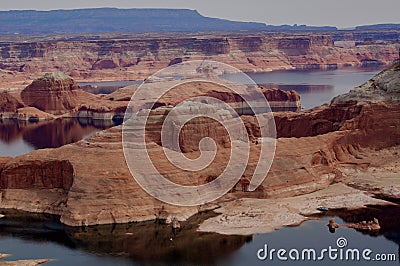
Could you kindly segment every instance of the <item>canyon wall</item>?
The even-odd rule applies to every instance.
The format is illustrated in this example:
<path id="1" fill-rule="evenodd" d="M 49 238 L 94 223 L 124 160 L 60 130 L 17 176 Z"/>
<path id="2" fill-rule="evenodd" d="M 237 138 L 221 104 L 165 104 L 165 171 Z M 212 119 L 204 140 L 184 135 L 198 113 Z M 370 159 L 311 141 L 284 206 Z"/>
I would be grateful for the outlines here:
<path id="1" fill-rule="evenodd" d="M 0 42 L 0 68 L 4 71 L 12 71 L 13 75 L 4 75 L 5 79 L 11 79 L 23 74 L 26 79 L 36 78 L 44 72 L 55 71 L 62 71 L 80 80 L 121 80 L 144 79 L 159 70 L 170 65 L 184 61 L 210 59 L 230 64 L 244 71 L 267 71 L 280 69 L 333 68 L 350 65 L 359 66 L 371 61 L 381 64 L 390 64 L 398 58 L 399 43 L 386 43 L 365 45 L 349 48 L 335 47 L 332 35 L 316 34 L 290 35 L 281 34 L 266 36 L 253 35 L 241 36 L 221 36 L 203 35 L 188 37 L 149 37 L 120 39 L 78 40 L 70 40 L 7 42 Z"/>

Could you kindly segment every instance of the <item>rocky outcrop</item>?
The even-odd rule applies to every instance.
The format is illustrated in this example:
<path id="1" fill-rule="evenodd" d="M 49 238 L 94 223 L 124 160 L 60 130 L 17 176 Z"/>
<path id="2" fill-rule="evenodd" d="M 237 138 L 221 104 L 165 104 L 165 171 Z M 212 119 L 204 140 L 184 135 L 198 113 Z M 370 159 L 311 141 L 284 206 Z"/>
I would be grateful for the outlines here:
<path id="1" fill-rule="evenodd" d="M 61 117 L 91 118 L 97 120 L 110 120 L 123 117 L 125 111 L 128 104 L 129 100 L 114 101 L 101 96 L 82 91 L 71 77 L 59 72 L 54 73 L 47 73 L 42 77 L 35 80 L 21 92 L 17 91 L 8 93 L 8 92 L 0 93 L 0 118 L 7 118 L 33 122 L 41 120 L 48 120 Z"/>
<path id="2" fill-rule="evenodd" d="M 3 168 L 7 163 L 8 162 L 13 158 L 11 157 L 0 157 L 0 175 L 2 170 L 3 170 Z"/>
<path id="3" fill-rule="evenodd" d="M 15 118 L 19 120 L 19 121 L 23 121 L 36 122 L 42 120 L 51 120 L 55 118 L 55 116 L 51 114 L 41 111 L 34 107 L 25 107 L 17 110 Z"/>
<path id="4" fill-rule="evenodd" d="M 80 89 L 73 79 L 59 72 L 55 73 L 47 73 L 42 77 L 35 80 L 21 92 L 21 97 L 25 104 L 32 107 L 35 107 L 42 111 L 57 115 L 72 111 L 77 105 L 77 90 L 81 90 Z"/>
<path id="5" fill-rule="evenodd" d="M 4 92 L 0 94 L 0 120 L 5 119 L 15 119 L 34 122 L 32 121 L 46 120 L 53 119 L 54 116 L 48 113 L 41 111 L 34 107 L 25 106 L 19 98 L 21 98 L 15 93 Z"/>
<path id="6" fill-rule="evenodd" d="M 271 169 L 261 186 L 254 192 L 243 191 L 238 186 L 220 201 L 232 201 L 244 197 L 271 198 L 291 197 L 306 194 L 329 187 L 333 182 L 345 182 L 351 169 L 357 172 L 374 162 L 375 150 L 389 147 L 396 147 L 400 138 L 398 124 L 400 120 L 398 83 L 399 79 L 399 63 L 364 85 L 345 95 L 335 99 L 328 105 L 294 115 L 292 120 L 283 118 L 292 116 L 286 113 L 277 116 L 278 133 L 285 136 L 277 140 L 277 148 Z M 3 193 L 1 207 L 58 214 L 66 225 L 86 225 L 129 222 L 155 219 L 157 212 L 163 205 L 170 221 L 175 216 L 179 220 L 183 220 L 199 211 L 199 207 L 180 207 L 164 204 L 150 196 L 134 181 L 126 165 L 121 142 L 121 128 L 117 127 L 99 133 L 89 139 L 55 149 L 40 150 L 14 159 L 6 163 L 1 174 Z M 230 157 L 230 146 L 219 145 L 218 153 L 214 160 L 207 168 L 195 173 L 181 171 L 169 163 L 161 146 L 150 138 L 148 144 L 149 157 L 153 158 L 159 172 L 173 182 L 189 186 L 203 184 L 211 180 L 223 170 Z M 258 161 L 260 145 L 255 142 L 251 145 L 250 157 L 243 178 L 250 179 Z M 199 152 L 189 148 L 195 144 L 190 142 L 193 136 L 191 125 L 180 141 L 190 143 L 185 155 L 189 158 L 196 158 Z M 243 116 L 249 133 L 257 141 L 257 130 L 250 116 Z M 201 132 L 213 131 L 216 127 L 211 123 L 199 123 Z M 323 126 L 321 132 L 314 125 L 314 118 L 319 118 L 325 123 L 336 127 Z M 152 111 L 162 119 L 165 106 Z M 366 195 L 354 192 L 354 201 Z M 396 191 L 392 186 L 400 187 L 391 181 L 392 188 L 385 191 Z M 353 186 L 364 183 L 353 179 Z M 48 170 L 54 162 L 57 170 Z M 39 193 L 28 185 L 41 188 Z M 217 142 L 222 138 L 219 133 L 215 135 Z M 334 197 L 341 197 L 340 190 Z M 296 215 L 296 221 L 299 217 L 300 210 Z M 62 191 L 52 191 L 56 187 Z M 35 178 L 29 177 L 32 172 Z M 20 188 L 12 189 L 20 184 Z M 278 203 L 277 208 L 283 208 Z M 53 179 L 56 174 L 59 178 Z M 21 181 L 18 176 L 24 177 Z"/>
<path id="7" fill-rule="evenodd" d="M 61 114 L 71 110 L 76 107 L 76 92 L 79 88 L 75 82 L 69 77 L 61 73 L 47 73 L 42 77 L 35 80 L 21 92 L 21 99 L 29 106 L 35 107 L 43 111 L 56 114 Z"/>
<path id="8" fill-rule="evenodd" d="M 363 85 L 352 90 L 348 93 L 334 98 L 330 104 L 319 107 L 298 113 L 278 113 L 274 114 L 277 130 L 278 137 L 300 137 L 315 136 L 339 130 L 351 130 L 362 129 L 370 132 L 371 128 L 375 131 L 391 131 L 391 135 L 397 132 L 396 122 L 400 114 L 397 104 L 400 99 L 399 94 L 400 83 L 399 74 L 399 63 L 389 69 L 380 73 Z M 390 118 L 386 115 L 390 113 Z M 375 137 L 379 137 L 378 133 Z"/>
<path id="9" fill-rule="evenodd" d="M 164 106 L 174 106 L 195 96 L 198 97 L 209 97 L 220 100 L 228 104 L 237 111 L 240 115 L 245 114 L 250 112 L 248 106 L 244 103 L 244 99 L 238 94 L 231 90 L 231 89 L 219 84 L 222 80 L 216 77 L 208 77 L 209 81 L 205 82 L 195 81 L 190 81 L 188 77 L 183 84 L 178 84 L 174 81 L 169 80 L 155 81 L 154 89 L 155 91 L 159 90 L 160 83 L 163 86 L 169 86 L 172 88 L 161 97 L 157 99 L 153 99 L 155 92 L 151 89 L 149 89 L 145 99 L 142 104 L 148 104 L 154 100 L 154 104 L 153 109 Z M 261 86 L 260 89 L 269 103 L 271 110 L 276 112 L 281 111 L 299 111 L 301 108 L 301 101 L 300 96 L 295 90 L 287 91 L 276 89 L 268 89 Z M 106 96 L 105 99 L 116 101 L 129 101 L 134 93 L 138 86 L 134 85 L 118 90 L 111 94 Z M 153 84 L 147 83 L 146 84 L 149 88 L 153 88 Z"/>
<path id="10" fill-rule="evenodd" d="M 1 94 L 0 92 L 0 119 L 7 118 L 12 118 L 19 108 L 25 107 L 23 103 L 22 103 L 12 95 L 10 93 L 6 92 L 2 92 Z"/>
<path id="11" fill-rule="evenodd" d="M 96 62 L 92 65 L 92 69 L 95 70 L 110 69 L 114 69 L 118 67 L 119 66 L 119 62 L 115 59 L 103 59 Z"/>

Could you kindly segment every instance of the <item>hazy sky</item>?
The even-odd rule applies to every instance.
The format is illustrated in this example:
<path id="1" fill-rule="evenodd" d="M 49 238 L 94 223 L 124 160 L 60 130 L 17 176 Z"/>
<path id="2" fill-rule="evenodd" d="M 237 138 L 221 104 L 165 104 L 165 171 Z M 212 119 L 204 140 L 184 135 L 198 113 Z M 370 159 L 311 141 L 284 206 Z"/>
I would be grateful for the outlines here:
<path id="1" fill-rule="evenodd" d="M 34 9 L 41 10 L 98 7 L 141 8 L 149 7 L 170 8 L 185 8 L 196 9 L 202 14 L 206 16 L 245 21 L 254 21 L 277 25 L 286 24 L 331 25 L 341 27 L 349 27 L 359 25 L 382 23 L 400 23 L 400 0 L 394 0 L 278 0 L 162 0 L 98 0 L 94 1 L 76 0 L 0 0 L 0 10 L 21 9 Z"/>

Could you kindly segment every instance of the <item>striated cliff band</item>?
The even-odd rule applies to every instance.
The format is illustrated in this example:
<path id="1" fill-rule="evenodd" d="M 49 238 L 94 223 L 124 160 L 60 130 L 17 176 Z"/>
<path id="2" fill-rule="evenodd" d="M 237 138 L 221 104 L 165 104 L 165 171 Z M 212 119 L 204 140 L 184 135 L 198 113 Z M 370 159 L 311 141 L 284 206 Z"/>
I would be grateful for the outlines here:
<path id="1" fill-rule="evenodd" d="M 87 80 L 129 80 L 144 79 L 159 70 L 173 64 L 191 60 L 213 60 L 229 64 L 245 72 L 261 72 L 284 69 L 327 69 L 350 66 L 391 65 L 398 58 L 399 44 L 398 39 L 399 33 L 395 31 L 388 35 L 383 32 L 347 32 L 342 34 L 336 33 L 283 33 L 247 32 L 240 34 L 215 32 L 205 33 L 178 34 L 174 36 L 157 34 L 151 36 L 128 34 L 121 36 L 102 34 L 94 36 L 58 36 L 26 37 L 0 42 L 0 88 L 5 89 L 26 87 L 26 80 L 34 80 L 49 71 L 61 71 L 80 81 Z"/>
<path id="2" fill-rule="evenodd" d="M 134 222 L 154 219 L 162 207 L 167 212 L 169 221 L 175 217 L 184 220 L 203 210 L 214 209 L 222 215 L 207 220 L 200 226 L 200 230 L 232 234 L 250 234 L 270 231 L 283 225 L 300 223 L 319 206 L 356 208 L 368 204 L 391 204 L 386 201 L 373 198 L 379 197 L 394 201 L 398 200 L 400 196 L 398 149 L 400 137 L 400 64 L 398 63 L 346 94 L 336 97 L 331 103 L 309 111 L 297 112 L 280 112 L 274 114 L 277 128 L 277 149 L 271 169 L 261 186 L 254 192 L 249 192 L 246 184 L 254 171 L 260 150 L 258 128 L 252 116 L 241 116 L 252 141 L 250 159 L 243 177 L 227 195 L 211 204 L 197 207 L 180 207 L 164 204 L 147 194 L 133 179 L 126 165 L 121 142 L 121 127 L 112 128 L 98 133 L 91 138 L 55 149 L 38 150 L 15 158 L 0 158 L 0 168 L 1 208 L 59 215 L 62 223 L 72 226 Z M 161 146 L 157 144 L 158 126 L 168 112 L 170 106 L 162 105 L 152 111 L 147 142 L 151 158 L 156 160 L 158 170 L 167 178 L 179 184 L 192 185 L 203 184 L 212 180 L 223 170 L 229 158 L 230 146 L 226 145 L 225 136 L 211 120 L 189 122 L 182 130 L 181 144 L 186 155 L 192 158 L 198 156 L 198 143 L 192 139 L 194 129 L 201 136 L 211 136 L 218 144 L 218 154 L 210 166 L 195 174 L 178 170 L 167 162 Z"/>
<path id="3" fill-rule="evenodd" d="M 23 90 L 0 92 L 0 119 L 14 119 L 26 121 L 51 120 L 50 119 L 71 117 L 80 118 L 87 118 L 106 121 L 117 120 L 122 120 L 130 100 L 138 86 L 135 85 L 123 88 L 108 95 L 96 95 L 83 91 L 72 78 L 60 72 L 45 73 L 45 75 L 35 80 Z M 223 86 L 214 87 L 211 83 L 206 83 L 202 84 L 192 84 L 188 86 L 184 86 L 170 95 L 167 95 L 158 101 L 157 107 L 170 105 L 174 106 L 192 95 L 214 97 L 233 104 L 241 102 L 240 97 Z M 301 107 L 299 94 L 295 91 L 285 91 L 278 89 L 271 89 L 261 88 L 265 96 L 268 100 L 273 111 L 298 111 Z"/>

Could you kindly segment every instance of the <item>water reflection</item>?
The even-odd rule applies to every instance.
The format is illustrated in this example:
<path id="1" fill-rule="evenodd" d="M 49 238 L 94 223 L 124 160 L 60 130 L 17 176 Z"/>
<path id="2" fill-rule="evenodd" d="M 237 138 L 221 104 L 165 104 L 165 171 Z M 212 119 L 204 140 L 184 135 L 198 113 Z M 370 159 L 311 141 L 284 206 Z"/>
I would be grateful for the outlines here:
<path id="1" fill-rule="evenodd" d="M 181 231 L 177 235 L 173 234 L 170 226 L 149 222 L 119 225 L 110 225 L 80 228 L 64 227 L 56 222 L 57 218 L 53 216 L 31 215 L 21 217 L 21 212 L 12 213 L 8 211 L 5 219 L 0 219 L 0 234 L 1 238 L 12 237 L 37 242 L 53 242 L 72 250 L 80 250 L 92 254 L 116 257 L 124 257 L 132 262 L 146 263 L 153 265 L 159 263 L 167 264 L 171 263 L 178 264 L 211 264 L 229 254 L 238 250 L 247 242 L 251 241 L 252 237 L 240 236 L 225 236 L 214 234 L 196 232 L 197 224 L 202 220 L 210 216 L 210 214 L 203 214 L 192 218 L 183 224 Z M 70 260 L 71 252 L 65 252 L 64 257 L 58 258 L 59 264 L 68 265 Z M 52 257 L 51 254 L 45 254 L 47 250 L 41 250 L 41 257 Z M 13 253 L 17 255 L 22 251 L 17 248 Z M 99 258 L 96 265 L 102 265 Z"/>
<path id="2" fill-rule="evenodd" d="M 336 245 L 336 240 L 340 237 L 345 237 L 349 242 L 349 247 L 362 249 L 369 248 L 375 252 L 384 253 L 398 253 L 400 229 L 400 206 L 372 206 L 357 210 L 331 210 L 325 215 L 321 215 L 319 220 L 307 221 L 300 226 L 292 227 L 286 227 L 271 233 L 252 236 L 227 236 L 216 234 L 195 232 L 200 221 L 216 215 L 212 213 L 204 213 L 194 216 L 184 223 L 180 232 L 174 235 L 170 226 L 157 224 L 151 221 L 147 222 L 132 224 L 111 225 L 77 228 L 65 227 L 58 223 L 58 217 L 45 215 L 29 214 L 7 210 L 4 214 L 6 218 L 0 220 L 0 239 L 1 251 L 13 254 L 13 259 L 28 258 L 57 258 L 57 265 L 70 265 L 74 261 L 80 262 L 84 261 L 91 265 L 108 265 L 117 263 L 121 265 L 216 265 L 265 265 L 267 262 L 258 260 L 256 255 L 258 250 L 266 244 L 271 248 L 296 248 L 300 249 L 309 248 L 321 249 Z M 378 234 L 365 234 L 349 228 L 339 227 L 334 234 L 328 232 L 327 222 L 332 216 L 340 223 L 351 223 L 378 218 L 382 227 Z M 325 260 L 323 265 L 364 265 L 364 262 L 346 261 L 333 261 Z M 294 265 L 320 265 L 321 262 L 299 261 Z M 291 262 L 267 261 L 269 265 L 286 265 Z M 33 248 L 37 247 L 34 253 L 23 248 L 28 245 Z M 381 264 L 374 262 L 380 265 L 387 265 L 388 261 Z"/>
<path id="3" fill-rule="evenodd" d="M 59 119 L 50 121 L 32 122 L 9 120 L 0 120 L 0 156 L 14 156 L 21 155 L 36 149 L 55 148 L 81 140 L 93 134 L 98 131 L 103 130 L 116 125 L 113 121 L 94 120 L 85 118 L 81 119 L 74 119 Z"/>

